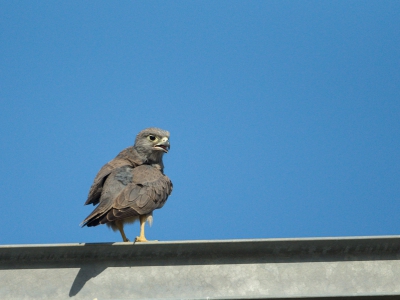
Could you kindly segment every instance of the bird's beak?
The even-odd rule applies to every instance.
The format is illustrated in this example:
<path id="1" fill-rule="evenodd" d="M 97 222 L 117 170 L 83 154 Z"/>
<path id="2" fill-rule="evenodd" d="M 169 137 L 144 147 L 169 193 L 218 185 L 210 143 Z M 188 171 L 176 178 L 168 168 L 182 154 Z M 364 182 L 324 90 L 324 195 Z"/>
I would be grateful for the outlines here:
<path id="1" fill-rule="evenodd" d="M 154 148 L 156 148 L 156 149 L 164 151 L 165 153 L 169 153 L 168 152 L 170 148 L 170 144 L 169 141 L 167 137 L 165 137 L 161 139 L 161 142 L 155 145 Z"/>

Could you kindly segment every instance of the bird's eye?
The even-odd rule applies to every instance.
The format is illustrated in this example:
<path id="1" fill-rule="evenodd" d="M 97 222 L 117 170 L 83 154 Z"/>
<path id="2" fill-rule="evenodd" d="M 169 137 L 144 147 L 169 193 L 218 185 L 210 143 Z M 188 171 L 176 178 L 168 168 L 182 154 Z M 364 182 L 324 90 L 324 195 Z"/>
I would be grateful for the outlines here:
<path id="1" fill-rule="evenodd" d="M 149 140 L 153 141 L 156 140 L 156 137 L 152 135 L 150 135 L 148 136 Z"/>

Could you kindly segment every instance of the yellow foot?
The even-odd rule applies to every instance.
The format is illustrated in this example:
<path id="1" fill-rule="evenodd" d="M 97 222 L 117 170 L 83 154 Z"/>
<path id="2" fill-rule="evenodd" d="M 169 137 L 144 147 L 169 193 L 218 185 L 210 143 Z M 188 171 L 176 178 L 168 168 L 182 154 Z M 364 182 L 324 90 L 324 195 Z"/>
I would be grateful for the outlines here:
<path id="1" fill-rule="evenodd" d="M 139 237 L 141 236 L 135 238 L 135 242 L 148 242 L 148 240 L 144 237 Z"/>

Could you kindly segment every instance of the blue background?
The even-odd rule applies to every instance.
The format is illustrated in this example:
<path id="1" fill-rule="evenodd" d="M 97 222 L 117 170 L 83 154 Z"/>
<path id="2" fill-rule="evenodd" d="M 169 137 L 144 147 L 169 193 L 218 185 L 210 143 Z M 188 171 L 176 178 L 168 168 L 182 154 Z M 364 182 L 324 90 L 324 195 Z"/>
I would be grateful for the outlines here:
<path id="1" fill-rule="evenodd" d="M 400 17 L 400 1 L 141 1 L 0 1 L 0 209 L 1 213 L 0 244 L 95 242 L 121 241 L 121 236 L 106 227 L 81 228 L 77 225 L 92 211 L 93 206 L 83 206 L 89 189 L 98 170 L 121 150 L 133 144 L 135 136 L 143 128 L 155 126 L 171 131 L 171 152 L 164 156 L 165 172 L 174 182 L 174 191 L 164 207 L 154 213 L 154 225 L 146 230 L 147 239 L 170 240 L 226 239 L 371 235 L 395 235 L 400 233 Z M 127 236 L 132 240 L 139 232 L 138 223 L 126 228 Z"/>

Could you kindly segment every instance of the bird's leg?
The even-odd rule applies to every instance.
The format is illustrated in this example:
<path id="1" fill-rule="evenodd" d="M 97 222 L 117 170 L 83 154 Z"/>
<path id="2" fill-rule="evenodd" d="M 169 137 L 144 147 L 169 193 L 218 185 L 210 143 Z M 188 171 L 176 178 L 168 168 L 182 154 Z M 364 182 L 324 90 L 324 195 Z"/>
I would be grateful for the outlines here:
<path id="1" fill-rule="evenodd" d="M 115 223 L 119 230 L 124 242 L 129 242 L 129 238 L 128 240 L 124 232 L 123 227 L 123 223 L 121 221 L 117 220 L 116 219 Z"/>
<path id="2" fill-rule="evenodd" d="M 149 241 L 145 238 L 144 232 L 144 229 L 146 220 L 146 216 L 142 215 L 144 216 L 140 216 L 140 236 L 138 237 L 136 237 L 135 242 L 145 242 Z"/>

